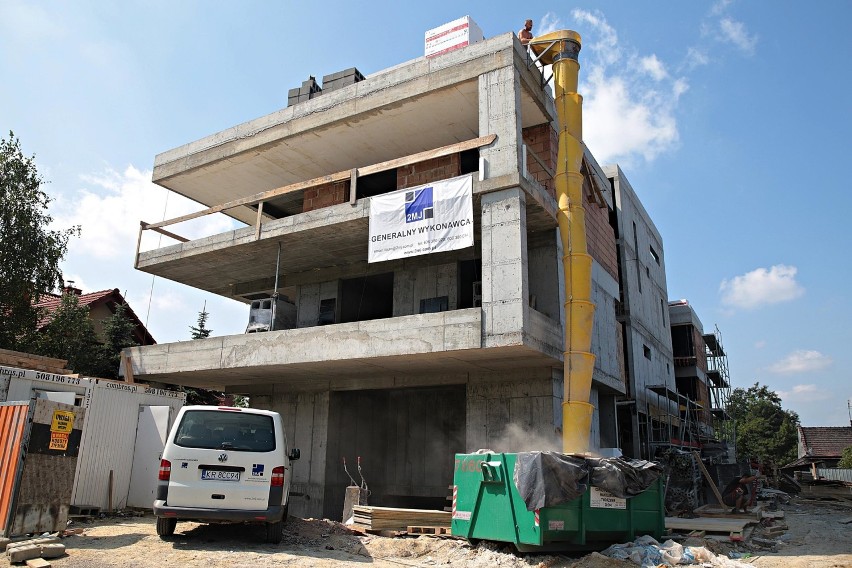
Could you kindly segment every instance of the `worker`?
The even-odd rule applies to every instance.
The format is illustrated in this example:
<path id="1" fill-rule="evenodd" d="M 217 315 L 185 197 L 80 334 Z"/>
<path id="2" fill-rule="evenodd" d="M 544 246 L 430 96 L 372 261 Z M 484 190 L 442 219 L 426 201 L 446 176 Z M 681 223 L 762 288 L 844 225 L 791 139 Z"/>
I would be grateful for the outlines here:
<path id="1" fill-rule="evenodd" d="M 523 28 L 518 32 L 518 36 L 522 44 L 526 46 L 533 37 L 531 30 L 533 26 L 533 22 L 532 19 L 527 19 Z"/>
<path id="2" fill-rule="evenodd" d="M 756 478 L 756 476 L 750 475 L 744 475 L 731 481 L 725 488 L 722 493 L 723 501 L 725 505 L 733 507 L 729 513 L 735 513 L 739 510 L 744 513 L 747 513 L 746 506 L 749 501 L 749 486 Z"/>

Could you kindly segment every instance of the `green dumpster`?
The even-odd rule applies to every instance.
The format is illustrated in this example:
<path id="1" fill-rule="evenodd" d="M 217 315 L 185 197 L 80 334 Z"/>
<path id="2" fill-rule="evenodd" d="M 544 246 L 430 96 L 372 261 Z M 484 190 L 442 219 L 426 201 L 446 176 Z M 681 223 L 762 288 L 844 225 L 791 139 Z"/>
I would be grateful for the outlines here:
<path id="1" fill-rule="evenodd" d="M 529 511 L 520 495 L 513 479 L 517 453 L 484 453 L 480 454 L 456 454 L 455 459 L 452 517 L 452 534 L 472 540 L 486 540 L 512 542 L 522 552 L 553 550 L 601 550 L 614 543 L 632 541 L 636 536 L 647 535 L 659 540 L 665 529 L 665 513 L 661 480 L 657 478 L 647 490 L 633 497 L 621 499 L 595 487 L 589 487 L 580 497 L 557 505 Z"/>

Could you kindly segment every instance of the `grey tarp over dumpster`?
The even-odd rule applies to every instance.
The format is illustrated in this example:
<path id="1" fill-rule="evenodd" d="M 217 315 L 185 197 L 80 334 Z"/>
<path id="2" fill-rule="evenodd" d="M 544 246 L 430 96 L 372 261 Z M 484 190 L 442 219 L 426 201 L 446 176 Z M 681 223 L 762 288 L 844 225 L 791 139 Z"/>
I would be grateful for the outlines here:
<path id="1" fill-rule="evenodd" d="M 514 472 L 514 481 L 521 497 L 530 511 L 563 503 L 575 499 L 585 493 L 589 485 L 597 487 L 618 497 L 625 498 L 637 495 L 647 489 L 663 472 L 661 465 L 643 460 L 628 460 L 621 458 L 589 458 L 553 452 L 518 452 Z"/>

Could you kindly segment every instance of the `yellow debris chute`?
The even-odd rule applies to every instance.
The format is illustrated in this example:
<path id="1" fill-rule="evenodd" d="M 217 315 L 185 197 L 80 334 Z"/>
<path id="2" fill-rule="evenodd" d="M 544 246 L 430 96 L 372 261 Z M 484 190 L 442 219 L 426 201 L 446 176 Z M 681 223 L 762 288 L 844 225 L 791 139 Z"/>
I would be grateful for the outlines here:
<path id="1" fill-rule="evenodd" d="M 583 157 L 582 132 L 582 97 L 577 93 L 579 69 L 578 55 L 581 48 L 581 38 L 575 31 L 563 30 L 532 38 L 528 46 L 543 65 L 552 65 L 556 108 L 559 122 L 558 159 L 554 180 L 558 207 L 558 223 L 563 252 L 562 262 L 565 286 L 565 326 L 563 421 L 563 452 L 568 453 L 587 453 L 589 449 L 589 436 L 594 407 L 589 403 L 595 356 L 590 352 L 595 305 L 591 300 L 591 278 L 592 258 L 587 251 L 583 199 L 583 176 L 581 172 Z"/>

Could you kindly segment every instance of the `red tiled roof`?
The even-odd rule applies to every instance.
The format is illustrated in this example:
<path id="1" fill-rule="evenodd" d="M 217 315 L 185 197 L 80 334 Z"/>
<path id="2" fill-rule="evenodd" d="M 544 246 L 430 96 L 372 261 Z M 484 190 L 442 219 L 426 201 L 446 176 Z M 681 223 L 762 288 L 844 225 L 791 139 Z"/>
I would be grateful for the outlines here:
<path id="1" fill-rule="evenodd" d="M 140 344 L 151 345 L 156 343 L 144 325 L 123 297 L 117 288 L 78 295 L 78 305 L 91 307 L 105 302 L 114 314 L 116 304 L 124 304 L 126 308 L 126 314 L 136 326 L 134 337 Z M 54 313 L 61 304 L 62 296 L 54 294 L 44 294 L 34 306 L 43 309 L 42 315 L 38 323 L 37 329 L 40 329 L 52 321 Z"/>
<path id="2" fill-rule="evenodd" d="M 844 449 L 852 445 L 852 427 L 803 427 L 799 426 L 799 437 L 806 455 L 814 457 L 840 458 Z"/>
<path id="3" fill-rule="evenodd" d="M 58 309 L 62 301 L 62 295 L 46 294 L 41 297 L 39 302 L 33 304 L 35 307 L 44 309 L 42 316 L 39 321 L 37 328 L 40 329 L 52 321 L 54 312 Z M 91 306 L 96 304 L 101 300 L 114 294 L 118 294 L 118 289 L 110 289 L 106 290 L 78 295 L 78 304 L 81 306 Z"/>

